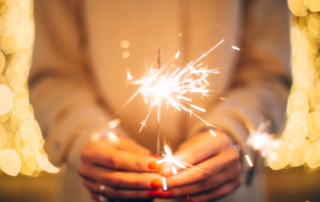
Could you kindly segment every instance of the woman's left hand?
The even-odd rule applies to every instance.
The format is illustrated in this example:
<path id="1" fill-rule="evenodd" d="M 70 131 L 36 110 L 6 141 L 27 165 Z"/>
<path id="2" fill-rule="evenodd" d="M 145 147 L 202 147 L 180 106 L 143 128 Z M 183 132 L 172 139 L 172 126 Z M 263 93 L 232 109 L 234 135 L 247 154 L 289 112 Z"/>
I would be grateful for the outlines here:
<path id="1" fill-rule="evenodd" d="M 164 191 L 164 196 L 177 197 L 181 197 L 183 201 L 197 201 L 195 202 L 215 200 L 223 197 L 235 191 L 241 184 L 241 164 L 239 160 L 240 152 L 233 148 L 233 146 L 228 135 L 220 131 L 216 131 L 216 138 L 209 131 L 205 131 L 192 138 L 189 139 L 180 146 L 174 155 L 176 159 L 192 165 L 192 167 L 184 170 L 180 170 L 177 175 L 172 175 L 171 169 L 166 169 L 167 172 L 162 173 L 167 177 L 167 183 L 168 191 Z"/>

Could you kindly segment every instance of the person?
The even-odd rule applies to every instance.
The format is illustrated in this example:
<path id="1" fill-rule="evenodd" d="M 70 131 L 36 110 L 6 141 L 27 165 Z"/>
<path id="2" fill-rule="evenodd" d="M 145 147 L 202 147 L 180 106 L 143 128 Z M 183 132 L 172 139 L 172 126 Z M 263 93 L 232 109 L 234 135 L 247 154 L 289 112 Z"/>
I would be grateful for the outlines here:
<path id="1" fill-rule="evenodd" d="M 289 13 L 285 0 L 230 0 L 226 1 L 158 0 L 149 1 L 103 0 L 34 0 L 34 6 L 36 34 L 32 67 L 30 73 L 29 84 L 32 104 L 46 141 L 44 146 L 51 162 L 58 166 L 67 163 L 62 186 L 63 200 L 82 202 L 95 200 L 144 201 L 212 201 L 262 201 L 261 178 L 261 170 L 263 163 L 251 148 L 246 145 L 246 140 L 249 134 L 248 125 L 257 128 L 262 118 L 272 121 L 269 133 L 277 133 L 283 124 L 286 102 L 291 84 L 289 32 Z M 193 103 L 208 110 L 206 113 L 196 112 L 201 118 L 220 129 L 215 128 L 216 137 L 212 136 L 204 123 L 186 113 L 162 107 L 160 131 L 175 153 L 183 161 L 195 167 L 180 171 L 174 176 L 169 172 L 161 172 L 162 166 L 155 163 L 159 158 L 153 154 L 156 152 L 156 111 L 151 112 L 144 128 L 139 134 L 139 129 L 148 112 L 149 105 L 144 103 L 142 96 L 138 96 L 133 100 L 117 115 L 115 114 L 138 87 L 125 84 L 126 70 L 130 70 L 132 75 L 137 76 L 141 75 L 146 67 L 157 64 L 157 49 L 162 48 L 162 63 L 169 61 L 173 69 L 182 66 L 199 57 L 224 38 L 223 43 L 202 60 L 208 69 L 220 68 L 220 74 L 208 77 L 211 92 L 208 98 L 192 96 Z M 122 122 L 116 129 L 108 128 L 108 123 L 116 118 L 120 118 Z M 120 140 L 116 143 L 103 136 L 112 131 Z M 243 157 L 248 153 L 255 164 L 253 169 L 249 167 Z M 162 176 L 166 176 L 168 190 L 162 190 Z M 177 51 L 181 51 L 179 59 L 171 60 Z M 98 134 L 102 137 L 98 140 L 93 138 Z M 239 152 L 233 145 L 239 144 Z M 239 47 L 240 51 L 231 48 L 233 46 Z"/>

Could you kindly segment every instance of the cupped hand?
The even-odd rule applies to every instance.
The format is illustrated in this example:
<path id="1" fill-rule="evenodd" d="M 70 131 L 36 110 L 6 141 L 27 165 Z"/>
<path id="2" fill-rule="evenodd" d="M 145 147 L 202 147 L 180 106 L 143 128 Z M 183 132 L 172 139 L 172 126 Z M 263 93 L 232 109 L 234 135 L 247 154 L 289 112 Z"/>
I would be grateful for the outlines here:
<path id="1" fill-rule="evenodd" d="M 157 187 L 161 186 L 161 175 L 154 172 L 159 167 L 153 163 L 158 159 L 150 153 L 150 151 L 139 145 L 130 139 L 121 139 L 117 143 L 111 142 L 108 138 L 104 138 L 95 142 L 91 142 L 87 146 L 83 148 L 81 155 L 81 163 L 78 168 L 78 172 L 83 178 L 84 185 L 89 189 L 91 196 L 94 200 L 99 201 L 101 197 L 100 185 L 105 185 L 104 195 L 108 198 L 115 199 L 137 199 L 142 202 L 145 199 L 156 197 L 149 194 L 149 191 Z"/>
<path id="2" fill-rule="evenodd" d="M 173 197 L 181 197 L 183 201 L 194 201 L 198 202 L 214 200 L 221 198 L 229 194 L 238 188 L 241 184 L 241 164 L 239 160 L 239 153 L 233 146 L 228 135 L 220 131 L 216 131 L 216 138 L 209 131 L 205 131 L 181 144 L 177 151 L 174 155 L 176 159 L 191 165 L 194 165 L 187 169 L 182 169 L 177 166 L 178 174 L 172 175 L 171 169 L 165 169 L 164 175 L 166 175 L 168 191 L 165 191 L 166 195 Z"/>

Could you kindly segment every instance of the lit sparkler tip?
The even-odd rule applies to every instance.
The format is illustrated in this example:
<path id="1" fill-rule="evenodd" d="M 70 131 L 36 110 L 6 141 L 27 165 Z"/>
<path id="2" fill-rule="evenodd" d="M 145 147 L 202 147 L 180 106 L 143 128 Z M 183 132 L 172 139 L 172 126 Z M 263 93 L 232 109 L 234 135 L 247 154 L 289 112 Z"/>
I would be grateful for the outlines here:
<path id="1" fill-rule="evenodd" d="M 206 110 L 200 107 L 190 104 L 191 107 L 203 112 L 206 112 Z"/>
<path id="2" fill-rule="evenodd" d="M 255 150 L 259 150 L 261 153 L 261 155 L 265 157 L 271 153 L 272 153 L 272 148 L 276 140 L 274 140 L 273 136 L 263 131 L 265 131 L 267 126 L 268 126 L 267 123 L 262 123 L 258 126 L 257 130 L 253 129 L 253 127 L 248 127 L 249 133 L 250 131 L 250 136 L 246 142 L 246 144 L 250 146 Z"/>
<path id="3" fill-rule="evenodd" d="M 236 47 L 237 46 L 232 46 L 232 50 L 233 49 L 240 51 L 240 48 Z"/>
<path id="4" fill-rule="evenodd" d="M 247 155 L 245 155 L 245 157 L 247 161 L 249 166 L 252 167 L 253 167 L 253 164 L 249 156 Z"/>
<path id="5" fill-rule="evenodd" d="M 173 73 L 169 73 L 168 69 L 165 74 L 164 71 L 168 66 L 168 65 L 161 66 L 161 49 L 158 49 L 158 70 L 154 69 L 151 65 L 148 75 L 140 79 L 136 79 L 131 83 L 141 85 L 137 91 L 129 98 L 119 111 L 121 110 L 139 94 L 143 96 L 145 103 L 149 103 L 149 113 L 142 125 L 140 132 L 154 106 L 160 106 L 162 101 L 163 101 L 172 106 L 179 111 L 183 110 L 188 112 L 203 121 L 200 117 L 195 114 L 190 108 L 193 108 L 206 113 L 206 110 L 200 107 L 191 104 L 192 100 L 184 96 L 188 93 L 199 93 L 203 96 L 207 96 L 210 91 L 204 88 L 210 85 L 206 78 L 211 74 L 217 74 L 220 72 L 216 69 L 209 70 L 199 62 L 203 57 L 207 55 L 221 44 L 225 40 L 223 39 L 208 51 L 197 59 L 192 61 L 182 68 L 178 67 Z M 128 70 L 127 73 L 127 80 L 131 80 L 133 78 Z M 179 58 L 180 50 L 175 54 L 175 58 Z"/>
<path id="6" fill-rule="evenodd" d="M 212 130 L 210 130 L 210 132 L 215 138 L 217 136 L 215 132 Z"/>
<path id="7" fill-rule="evenodd" d="M 175 55 L 175 59 L 178 59 L 180 54 L 180 51 L 178 51 Z"/>
<path id="8" fill-rule="evenodd" d="M 165 177 L 162 177 L 163 189 L 163 190 L 167 190 L 167 186 L 166 179 Z"/>

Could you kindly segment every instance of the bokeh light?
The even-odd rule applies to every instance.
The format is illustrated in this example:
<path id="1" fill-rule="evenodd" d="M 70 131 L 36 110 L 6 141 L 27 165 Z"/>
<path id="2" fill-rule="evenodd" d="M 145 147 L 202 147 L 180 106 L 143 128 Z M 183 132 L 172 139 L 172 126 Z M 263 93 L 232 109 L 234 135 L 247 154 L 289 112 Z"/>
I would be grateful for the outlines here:
<path id="1" fill-rule="evenodd" d="M 37 177 L 42 170 L 51 173 L 56 173 L 60 171 L 48 161 L 47 155 L 43 149 L 44 140 L 43 140 L 40 128 L 34 117 L 33 108 L 29 102 L 29 96 L 27 82 L 31 60 L 34 37 L 33 5 L 32 0 L 1 0 L 0 3 L 0 99 L 0 167 L 3 172 L 14 177 L 20 173 L 25 175 Z"/>
<path id="2" fill-rule="evenodd" d="M 290 37 L 292 49 L 292 64 L 293 84 L 290 96 L 288 100 L 287 113 L 287 123 L 281 138 L 282 144 L 279 148 L 274 150 L 274 153 L 267 157 L 267 165 L 276 170 L 291 166 L 291 167 L 304 166 L 310 171 L 314 171 L 320 168 L 320 80 L 319 76 L 320 70 L 320 56 L 319 52 L 320 44 L 320 0 L 288 0 L 288 4 L 289 8 L 293 14 L 291 25 L 291 35 Z"/>

